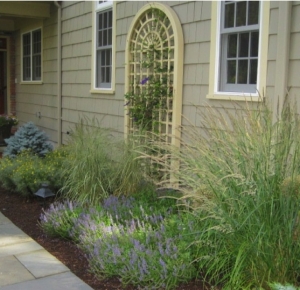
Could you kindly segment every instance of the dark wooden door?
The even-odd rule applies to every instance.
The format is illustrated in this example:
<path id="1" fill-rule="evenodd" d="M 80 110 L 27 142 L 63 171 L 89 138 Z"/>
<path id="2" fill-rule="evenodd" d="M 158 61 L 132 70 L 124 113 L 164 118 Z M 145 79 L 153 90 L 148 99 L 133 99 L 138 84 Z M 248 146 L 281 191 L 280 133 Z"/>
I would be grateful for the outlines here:
<path id="1" fill-rule="evenodd" d="M 7 70 L 6 63 L 6 52 L 4 51 L 0 51 L 0 114 L 4 114 L 6 113 L 5 102 L 7 90 L 6 71 Z"/>

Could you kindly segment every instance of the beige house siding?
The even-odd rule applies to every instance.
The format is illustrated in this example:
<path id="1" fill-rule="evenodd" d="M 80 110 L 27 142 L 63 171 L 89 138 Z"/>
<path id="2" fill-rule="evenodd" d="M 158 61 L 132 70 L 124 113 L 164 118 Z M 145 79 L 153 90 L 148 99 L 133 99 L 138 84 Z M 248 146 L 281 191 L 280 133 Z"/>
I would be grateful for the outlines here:
<path id="1" fill-rule="evenodd" d="M 56 90 L 57 82 L 57 18 L 56 9 L 53 4 L 50 13 L 50 18 L 48 18 L 42 22 L 37 21 L 33 25 L 31 20 L 30 22 L 30 26 L 26 27 L 26 21 L 21 31 L 15 32 L 16 54 L 15 62 L 16 64 L 16 77 L 17 81 L 16 88 L 16 114 L 20 121 L 20 124 L 30 121 L 32 121 L 43 130 L 45 131 L 53 142 L 56 142 L 57 138 L 57 88 Z M 21 74 L 21 33 L 29 30 L 41 27 L 42 25 L 42 68 L 43 72 L 42 77 L 42 84 L 21 84 L 22 75 Z M 41 117 L 41 118 L 36 117 L 39 112 Z"/>
<path id="2" fill-rule="evenodd" d="M 275 91 L 275 78 L 276 66 L 277 48 L 277 44 L 278 38 L 277 40 L 278 26 L 278 10 L 279 12 L 278 2 L 271 2 L 270 5 L 270 16 L 269 37 L 268 58 L 267 79 L 266 88 L 266 92 L 264 92 L 266 96 L 267 97 L 271 99 L 273 98 Z"/>
<path id="3" fill-rule="evenodd" d="M 92 63 L 92 45 L 93 31 L 92 14 L 94 2 L 86 1 L 62 1 L 62 128 L 63 142 L 67 141 L 67 133 L 71 131 L 82 117 L 97 118 L 103 127 L 111 128 L 113 133 L 123 137 L 124 129 L 125 52 L 127 33 L 135 14 L 150 1 L 118 1 L 115 5 L 116 28 L 115 51 L 115 89 L 113 94 L 107 94 L 91 93 Z M 191 121 L 199 125 L 201 120 L 201 115 L 197 115 L 195 105 L 203 107 L 207 104 L 217 107 L 232 107 L 232 102 L 228 100 L 216 100 L 208 99 L 210 65 L 212 1 L 157 1 L 171 7 L 176 13 L 180 20 L 184 36 L 183 87 L 182 93 L 183 115 L 188 116 Z M 51 8 L 51 17 L 43 21 L 43 85 L 26 85 L 20 84 L 21 77 L 20 73 L 21 49 L 20 30 L 15 34 L 16 46 L 16 76 L 18 83 L 16 87 L 17 103 L 17 114 L 22 123 L 32 120 L 49 134 L 53 142 L 57 142 L 57 104 L 57 7 L 53 4 Z M 292 86 L 290 94 L 296 97 L 300 94 L 299 74 L 300 70 L 300 53 L 298 48 L 300 44 L 300 2 L 292 2 L 292 14 L 290 42 L 290 52 L 288 66 L 288 86 Z M 276 59 L 278 59 L 278 42 L 279 12 L 280 2 L 270 2 L 269 40 L 267 62 L 266 96 L 272 100 L 274 96 L 276 83 Z M 41 119 L 36 117 L 36 112 L 41 112 Z M 183 120 L 182 124 L 186 126 L 187 122 Z"/>
<path id="4" fill-rule="evenodd" d="M 96 118 L 100 122 L 103 127 L 111 128 L 113 132 L 123 134 L 124 113 L 123 100 L 124 93 L 120 91 L 116 88 L 115 94 L 94 94 L 90 93 L 92 76 L 91 67 L 92 43 L 92 6 L 95 2 L 77 2 L 63 2 L 62 5 L 62 120 L 63 144 L 67 139 L 67 133 L 74 129 L 74 126 L 78 123 L 80 119 L 86 117 L 90 119 Z M 116 81 L 124 81 L 118 72 L 116 68 Z"/>
<path id="5" fill-rule="evenodd" d="M 294 99 L 298 100 L 298 113 L 300 110 L 299 98 L 300 94 L 300 77 L 299 79 L 300 71 L 300 48 L 299 50 L 300 44 L 300 2 L 294 0 L 292 8 L 292 14 L 290 42 L 289 68 L 288 79 L 288 87 L 290 87 L 290 94 Z"/>

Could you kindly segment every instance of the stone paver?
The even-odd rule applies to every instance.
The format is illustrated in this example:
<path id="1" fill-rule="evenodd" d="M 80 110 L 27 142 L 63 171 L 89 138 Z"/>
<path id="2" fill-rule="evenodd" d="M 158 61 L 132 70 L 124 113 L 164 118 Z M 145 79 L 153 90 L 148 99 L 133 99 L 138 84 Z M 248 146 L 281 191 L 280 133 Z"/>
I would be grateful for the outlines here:
<path id="1" fill-rule="evenodd" d="M 17 227 L 0 212 L 0 290 L 52 290 L 56 289 L 61 290 L 93 290 L 89 286 L 71 272 L 67 267 Z"/>
<path id="2" fill-rule="evenodd" d="M 35 251 L 43 249 L 44 248 L 37 243 L 35 241 L 31 240 L 32 241 L 28 241 L 21 243 L 13 244 L 0 247 L 0 258 L 3 257 L 12 255 L 16 255 L 28 252 Z"/>
<path id="3" fill-rule="evenodd" d="M 11 221 L 7 218 L 0 212 L 0 225 L 7 224 L 11 224 Z"/>
<path id="4" fill-rule="evenodd" d="M 45 250 L 43 249 L 41 250 L 27 253 L 18 255 L 16 255 L 16 258 L 33 274 L 35 278 L 39 278 L 69 271 L 70 271 L 68 268 L 52 255 Z"/>
<path id="5" fill-rule="evenodd" d="M 13 284 L 26 281 L 35 279 L 33 275 L 13 256 L 7 256 L 9 257 L 4 257 L 0 258 L 0 287 L 2 290 L 2 286 Z"/>
<path id="6" fill-rule="evenodd" d="M 32 240 L 29 236 L 26 235 L 26 234 L 13 224 L 12 223 L 8 224 L 10 223 L 6 224 L 4 224 L 0 225 L 0 246 L 2 246 L 19 243 Z"/>
<path id="7" fill-rule="evenodd" d="M 92 288 L 86 284 L 72 273 L 71 272 L 67 272 L 58 275 L 50 276 L 43 278 L 25 282 L 17 284 L 1 287 L 0 288 L 2 290 L 58 290 L 92 290 Z"/>

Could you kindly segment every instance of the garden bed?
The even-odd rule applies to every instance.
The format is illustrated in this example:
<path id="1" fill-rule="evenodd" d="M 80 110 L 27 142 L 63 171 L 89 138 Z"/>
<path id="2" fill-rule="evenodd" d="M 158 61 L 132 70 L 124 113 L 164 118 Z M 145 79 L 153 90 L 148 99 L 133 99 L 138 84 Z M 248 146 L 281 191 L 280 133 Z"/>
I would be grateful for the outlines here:
<path id="1" fill-rule="evenodd" d="M 100 281 L 92 274 L 88 270 L 88 262 L 81 250 L 76 247 L 72 242 L 58 238 L 55 238 L 47 236 L 38 225 L 38 221 L 44 203 L 36 198 L 24 198 L 19 195 L 0 189 L 0 211 L 22 230 L 40 244 L 48 251 L 66 265 L 71 271 L 94 289 L 108 290 L 115 289 L 124 289 L 129 290 L 138 288 L 132 286 L 128 286 L 124 288 L 117 278 L 105 279 Z M 203 285 L 203 281 L 191 281 L 190 283 L 179 286 L 177 289 L 185 290 L 199 290 L 206 289 Z M 53 200 L 53 199 L 48 199 L 45 204 L 46 208 Z"/>

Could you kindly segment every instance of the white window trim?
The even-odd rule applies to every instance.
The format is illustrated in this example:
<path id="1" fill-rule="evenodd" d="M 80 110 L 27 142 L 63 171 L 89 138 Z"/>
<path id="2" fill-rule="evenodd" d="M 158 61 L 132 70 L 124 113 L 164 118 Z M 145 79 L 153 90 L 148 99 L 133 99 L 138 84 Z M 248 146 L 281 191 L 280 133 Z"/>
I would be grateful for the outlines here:
<path id="1" fill-rule="evenodd" d="M 38 27 L 22 32 L 21 35 L 21 53 L 20 57 L 21 57 L 20 65 L 21 69 L 21 77 L 20 84 L 43 84 L 43 31 L 42 27 Z M 33 69 L 32 62 L 32 54 L 31 57 L 31 80 L 23 80 L 23 35 L 29 33 L 31 33 L 31 40 L 32 38 L 32 32 L 37 30 L 41 30 L 41 79 L 39 80 L 32 80 L 32 67 Z M 32 43 L 31 44 L 32 46 Z M 32 47 L 31 48 L 32 50 Z"/>
<path id="2" fill-rule="evenodd" d="M 92 2 L 93 7 L 92 16 L 92 23 L 93 27 L 92 32 L 92 67 L 91 88 L 90 93 L 95 94 L 115 94 L 115 54 L 116 24 L 116 17 L 115 13 L 116 9 L 116 1 L 108 1 L 104 3 L 99 4 L 97 0 L 97 2 Z M 96 59 L 97 61 L 96 54 L 97 52 L 96 47 L 96 43 L 97 39 L 96 35 L 97 31 L 97 27 L 96 26 L 97 20 L 96 16 L 98 12 L 110 9 L 111 7 L 113 15 L 112 36 L 112 67 L 111 84 L 111 88 L 96 88 L 96 64 L 97 66 Z"/>
<path id="3" fill-rule="evenodd" d="M 263 101 L 263 97 L 266 89 L 268 42 L 269 22 L 270 1 L 261 1 L 260 13 L 259 17 L 260 21 L 259 52 L 258 63 L 257 84 L 258 92 L 254 93 L 230 92 L 220 92 L 218 88 L 220 64 L 220 31 L 221 27 L 220 23 L 221 19 L 221 1 L 212 1 L 211 30 L 211 36 L 210 59 L 209 88 L 207 99 L 227 100 L 244 101 Z"/>

